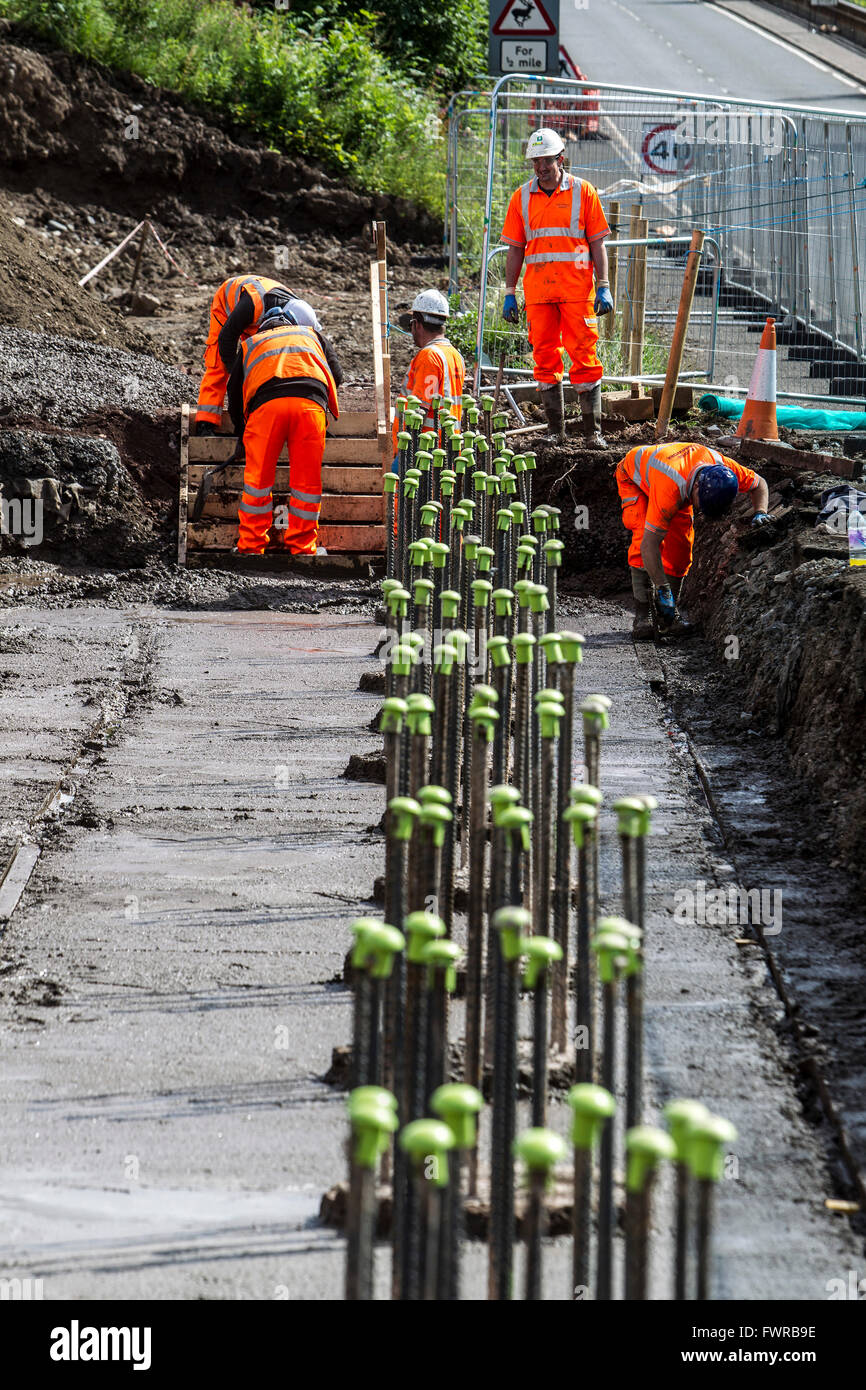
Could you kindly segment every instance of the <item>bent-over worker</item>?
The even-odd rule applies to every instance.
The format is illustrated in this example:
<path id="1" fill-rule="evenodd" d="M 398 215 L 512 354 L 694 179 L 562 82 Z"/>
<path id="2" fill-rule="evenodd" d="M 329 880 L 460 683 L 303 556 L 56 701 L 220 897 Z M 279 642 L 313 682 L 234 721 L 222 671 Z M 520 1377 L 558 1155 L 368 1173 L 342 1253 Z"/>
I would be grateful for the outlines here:
<path id="1" fill-rule="evenodd" d="M 640 446 L 629 451 L 616 468 L 616 481 L 621 501 L 623 524 L 632 533 L 628 556 L 636 613 L 632 632 L 636 640 L 649 640 L 654 636 L 650 618 L 651 585 L 660 619 L 669 630 L 684 634 L 690 626 L 685 618 L 677 624 L 677 605 L 684 577 L 691 566 L 694 541 L 694 508 L 709 518 L 718 518 L 730 510 L 739 492 L 749 492 L 753 508 L 752 525 L 767 523 L 768 489 L 764 478 L 725 455 L 699 443 L 672 443 Z"/>
<path id="2" fill-rule="evenodd" d="M 243 491 L 239 507 L 238 554 L 263 554 L 273 525 L 273 489 L 277 463 L 284 444 L 288 446 L 290 483 L 286 525 L 279 543 L 292 554 L 324 553 L 318 545 L 318 524 L 322 492 L 321 470 L 328 410 L 335 420 L 339 415 L 337 388 L 344 379 L 340 365 L 328 338 L 310 327 L 296 324 L 288 306 L 269 309 L 255 334 L 243 341 L 228 383 L 229 409 L 245 455 Z"/>
<path id="3" fill-rule="evenodd" d="M 526 158 L 533 163 L 534 176 L 515 191 L 509 202 L 501 238 L 509 247 L 506 262 L 506 288 L 503 315 L 507 322 L 518 323 L 517 284 L 524 264 L 524 297 L 536 379 L 550 432 L 558 439 L 562 424 L 560 385 L 563 377 L 563 347 L 571 359 L 570 381 L 579 398 L 584 432 L 587 441 L 601 447 L 605 442 L 601 434 L 601 379 L 604 371 L 597 355 L 598 317 L 612 311 L 605 238 L 611 233 L 594 186 L 565 172 L 564 143 L 555 131 L 543 128 L 534 132 L 527 143 Z"/>

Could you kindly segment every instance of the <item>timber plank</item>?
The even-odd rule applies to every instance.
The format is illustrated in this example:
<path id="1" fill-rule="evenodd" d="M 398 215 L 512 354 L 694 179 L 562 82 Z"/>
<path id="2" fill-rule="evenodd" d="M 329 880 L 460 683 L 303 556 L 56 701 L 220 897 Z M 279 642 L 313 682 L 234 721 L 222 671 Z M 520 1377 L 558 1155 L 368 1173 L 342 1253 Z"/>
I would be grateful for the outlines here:
<path id="1" fill-rule="evenodd" d="M 322 521 L 384 523 L 384 502 L 382 496 L 334 494 L 323 494 L 320 515 Z M 201 519 L 237 520 L 240 497 L 239 491 L 224 490 L 217 493 L 211 493 L 206 502 Z M 285 494 L 281 497 L 275 490 L 274 507 L 287 506 L 289 499 Z"/>
<path id="2" fill-rule="evenodd" d="M 324 465 L 322 469 L 322 491 L 330 494 L 369 495 L 382 495 L 382 472 L 375 466 L 362 466 Z M 223 490 L 241 491 L 243 483 L 243 466 L 238 464 L 229 466 L 214 478 L 212 496 Z M 290 472 L 288 466 L 277 466 L 274 487 L 275 493 L 288 493 Z M 197 489 L 209 464 L 189 464 L 188 477 L 189 489 Z"/>
<path id="3" fill-rule="evenodd" d="M 327 524 L 319 527 L 319 543 L 328 549 L 344 552 L 359 552 L 382 553 L 385 546 L 385 525 L 356 524 Z M 188 532 L 189 550 L 215 550 L 230 551 L 237 541 L 238 530 L 237 523 L 224 521 L 189 523 Z"/>
<path id="4" fill-rule="evenodd" d="M 381 464 L 382 456 L 377 439 L 340 437 L 326 439 L 323 459 L 324 463 L 345 464 Z M 237 442 L 235 438 L 227 436 L 190 437 L 188 445 L 190 463 L 205 462 L 212 464 L 224 462 L 233 456 Z M 288 450 L 284 447 L 280 455 L 280 461 L 288 460 Z"/>

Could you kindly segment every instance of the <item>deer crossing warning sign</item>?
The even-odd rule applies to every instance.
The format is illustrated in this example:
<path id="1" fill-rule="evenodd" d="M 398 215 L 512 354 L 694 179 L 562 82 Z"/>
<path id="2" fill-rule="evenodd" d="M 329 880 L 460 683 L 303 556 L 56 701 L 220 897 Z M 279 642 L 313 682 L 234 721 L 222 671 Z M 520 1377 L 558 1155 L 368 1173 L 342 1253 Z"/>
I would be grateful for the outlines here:
<path id="1" fill-rule="evenodd" d="M 559 0 L 489 0 L 490 31 L 489 48 L 489 70 L 492 75 L 511 73 L 523 73 L 539 75 L 559 75 Z"/>

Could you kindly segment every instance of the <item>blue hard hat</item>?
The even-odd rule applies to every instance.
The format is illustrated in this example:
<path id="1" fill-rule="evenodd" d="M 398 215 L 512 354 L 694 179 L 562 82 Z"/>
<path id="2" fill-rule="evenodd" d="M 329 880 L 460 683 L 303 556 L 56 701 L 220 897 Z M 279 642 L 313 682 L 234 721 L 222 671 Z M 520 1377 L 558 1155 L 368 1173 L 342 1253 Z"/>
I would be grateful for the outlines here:
<path id="1" fill-rule="evenodd" d="M 286 326 L 296 326 L 296 320 L 287 305 L 277 305 L 267 310 L 260 320 L 257 331 L 263 331 Z"/>
<path id="2" fill-rule="evenodd" d="M 697 479 L 697 502 L 700 512 L 710 518 L 721 517 L 732 506 L 738 491 L 737 478 L 731 469 L 723 465 L 712 465 L 701 469 Z"/>

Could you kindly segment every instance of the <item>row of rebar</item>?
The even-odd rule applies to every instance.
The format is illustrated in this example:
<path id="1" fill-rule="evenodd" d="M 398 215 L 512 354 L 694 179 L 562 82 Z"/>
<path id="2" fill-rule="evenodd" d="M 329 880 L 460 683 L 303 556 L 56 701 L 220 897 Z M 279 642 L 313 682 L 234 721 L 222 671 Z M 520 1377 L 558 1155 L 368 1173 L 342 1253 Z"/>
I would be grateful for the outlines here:
<path id="1" fill-rule="evenodd" d="M 530 456 L 511 452 L 491 398 L 462 398 L 464 428 L 435 396 L 432 429 L 425 430 L 421 403 L 400 398 L 397 470 L 386 476 L 388 543 L 384 584 L 386 692 L 381 718 L 386 764 L 385 921 L 358 919 L 352 960 L 355 995 L 346 1297 L 373 1298 L 375 1230 L 379 1221 L 380 1180 L 390 1183 L 391 1297 L 401 1300 L 458 1299 L 467 1198 L 487 1214 L 489 1299 L 513 1297 L 516 1222 L 515 1157 L 526 1165 L 526 1299 L 540 1299 L 551 1180 L 568 1147 L 546 1124 L 550 1071 L 570 1073 L 573 1147 L 571 1297 L 611 1300 L 614 1290 L 615 1175 L 624 1150 L 626 1169 L 624 1298 L 647 1298 L 652 1180 L 663 1158 L 676 1161 L 675 1298 L 708 1298 L 713 1187 L 733 1127 L 694 1101 L 668 1106 L 670 1133 L 643 1125 L 643 949 L 646 842 L 656 801 L 646 794 L 615 801 L 622 862 L 622 915 L 599 918 L 600 751 L 611 701 L 598 693 L 575 705 L 575 665 L 582 660 L 583 635 L 557 629 L 558 510 L 532 504 Z M 522 989 L 531 997 L 530 1128 L 518 1135 L 519 1005 Z M 455 881 L 465 869 L 466 950 L 454 939 Z M 454 1036 L 452 1000 L 462 971 L 465 1023 L 462 1040 Z M 613 1118 L 618 1092 L 625 1092 L 625 1137 L 619 1144 Z M 583 778 L 573 786 L 577 718 L 582 728 Z M 624 1014 L 625 1068 L 620 1074 L 619 1014 Z"/>

